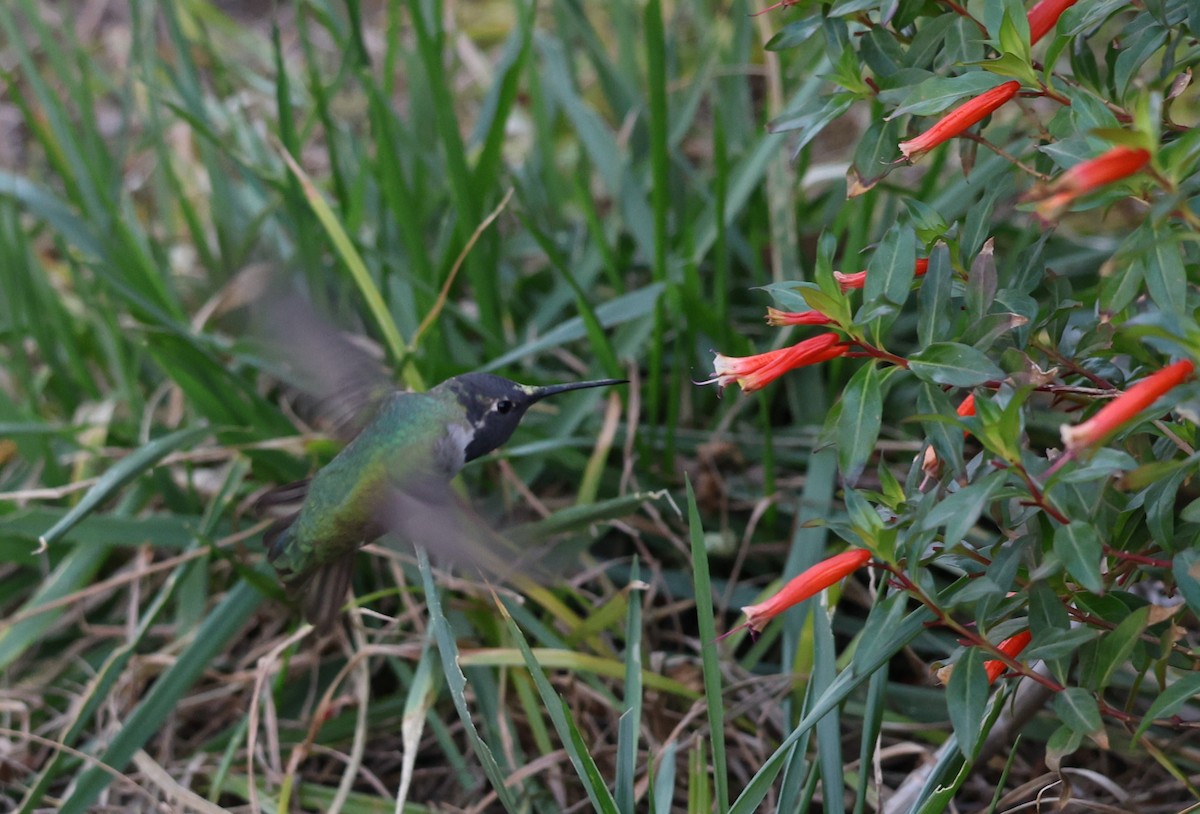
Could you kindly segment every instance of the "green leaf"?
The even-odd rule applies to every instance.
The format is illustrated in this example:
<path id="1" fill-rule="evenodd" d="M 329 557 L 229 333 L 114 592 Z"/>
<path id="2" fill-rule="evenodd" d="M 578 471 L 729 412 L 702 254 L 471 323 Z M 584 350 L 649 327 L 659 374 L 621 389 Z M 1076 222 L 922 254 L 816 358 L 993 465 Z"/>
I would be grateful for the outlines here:
<path id="1" fill-rule="evenodd" d="M 85 494 L 73 508 L 40 537 L 42 546 L 52 545 L 78 523 L 101 505 L 104 501 L 134 478 L 149 470 L 170 452 L 199 440 L 212 432 L 208 427 L 196 427 L 176 431 L 150 442 L 134 451 L 107 470 Z"/>
<path id="2" fill-rule="evenodd" d="M 1189 672 L 1177 677 L 1173 675 L 1163 690 L 1156 694 L 1133 737 L 1136 742 L 1156 719 L 1173 716 L 1189 701 L 1200 695 L 1200 672 Z"/>
<path id="3" fill-rule="evenodd" d="M 925 518 L 922 527 L 929 531 L 945 524 L 944 537 L 948 545 L 955 545 L 965 537 L 985 509 L 990 503 L 994 494 L 1003 486 L 1006 476 L 1004 472 L 993 472 L 974 482 L 961 488 L 942 499 Z"/>
<path id="4" fill-rule="evenodd" d="M 307 201 L 328 235 L 342 261 L 360 292 L 376 324 L 382 333 L 392 361 L 398 364 L 405 356 L 406 346 L 376 284 L 356 247 L 332 208 L 312 180 L 285 149 L 282 154 L 287 165 L 303 189 Z"/>
<path id="5" fill-rule="evenodd" d="M 1165 225 L 1159 225 L 1153 228 L 1149 251 L 1142 256 L 1146 286 L 1151 298 L 1159 307 L 1168 312 L 1183 313 L 1186 309 L 1186 299 L 1187 277 L 1180 245 L 1174 232 L 1167 229 Z"/>
<path id="6" fill-rule="evenodd" d="M 875 120 L 871 124 L 858 140 L 855 149 L 850 170 L 847 174 L 847 198 L 857 197 L 867 192 L 897 167 L 893 162 L 896 152 L 896 144 L 903 139 L 899 120 Z"/>
<path id="7" fill-rule="evenodd" d="M 1099 636 L 1099 632 L 1090 628 L 1081 627 L 1069 629 L 1046 628 L 1040 633 L 1035 633 L 1030 645 L 1024 652 L 1024 658 L 1050 660 L 1064 658 L 1071 655 L 1081 647 Z"/>
<path id="8" fill-rule="evenodd" d="M 962 658 L 955 663 L 946 691 L 946 697 L 949 716 L 957 738 L 959 748 L 965 758 L 970 759 L 981 736 L 983 720 L 987 710 L 989 687 L 984 666 L 984 654 L 978 647 L 968 647 Z"/>
<path id="9" fill-rule="evenodd" d="M 823 19 L 820 14 L 813 14 L 808 17 L 787 24 L 770 38 L 764 47 L 768 51 L 781 51 L 797 47 L 808 41 L 822 27 Z"/>
<path id="10" fill-rule="evenodd" d="M 868 364 L 858 370 L 843 390 L 842 407 L 837 424 L 837 438 L 840 469 L 844 483 L 851 484 L 856 482 L 873 452 L 880 429 L 882 414 L 882 373 L 876 364 Z"/>
<path id="11" fill-rule="evenodd" d="M 1098 741 L 1105 740 L 1104 726 L 1100 719 L 1100 709 L 1093 695 L 1082 687 L 1069 687 L 1056 695 L 1051 705 L 1062 722 L 1081 735 L 1087 735 Z"/>
<path id="12" fill-rule="evenodd" d="M 1127 664 L 1140 636 L 1147 627 L 1150 607 L 1144 606 L 1131 613 L 1117 625 L 1115 629 L 1104 634 L 1100 640 L 1095 663 L 1099 670 L 1099 674 L 1088 677 L 1087 686 L 1095 691 L 1103 691 L 1109 684 L 1115 672 Z"/>
<path id="13" fill-rule="evenodd" d="M 923 347 L 928 346 L 950 335 L 954 323 L 945 316 L 949 312 L 952 287 L 952 270 L 948 248 L 945 243 L 939 241 L 930 253 L 927 272 L 918 291 L 918 322 L 917 327 L 919 344 Z"/>
<path id="14" fill-rule="evenodd" d="M 1193 548 L 1188 548 L 1177 553 L 1173 559 L 1172 570 L 1176 585 L 1191 610 L 1195 614 L 1200 615 L 1200 550 Z"/>
<path id="15" fill-rule="evenodd" d="M 1001 379 L 1005 374 L 985 354 L 967 345 L 951 342 L 937 342 L 923 348 L 909 357 L 909 369 L 920 379 L 938 384 L 962 387 L 972 387 L 988 381 Z"/>
<path id="16" fill-rule="evenodd" d="M 842 92 L 826 97 L 807 99 L 803 105 L 784 114 L 768 123 L 767 131 L 774 134 L 802 130 L 802 134 L 792 146 L 793 150 L 797 152 L 815 138 L 831 123 L 847 111 L 857 98 L 854 94 Z"/>
<path id="17" fill-rule="evenodd" d="M 1053 550 L 1066 567 L 1068 572 L 1084 589 L 1097 594 L 1103 593 L 1104 585 L 1101 573 L 1101 563 L 1103 559 L 1103 549 L 1099 532 L 1093 522 L 1076 520 L 1065 526 L 1058 527 L 1055 532 L 1053 542 Z"/>
<path id="18" fill-rule="evenodd" d="M 1113 80 L 1118 96 L 1118 100 L 1123 99 L 1130 83 L 1141 67 L 1157 53 L 1167 38 L 1169 30 L 1155 21 L 1148 15 L 1140 15 L 1134 24 L 1122 32 L 1121 47 L 1113 64 Z"/>
<path id="19" fill-rule="evenodd" d="M 1052 707 L 1064 724 L 1079 734 L 1093 736 L 1097 733 L 1103 733 L 1102 724 L 1098 706 L 1091 692 L 1080 687 L 1068 687 L 1056 695 L 1052 703 Z"/>
<path id="20" fill-rule="evenodd" d="M 971 71 L 955 77 L 934 76 L 908 89 L 901 103 L 885 119 L 890 120 L 906 114 L 921 116 L 929 116 L 946 110 L 965 97 L 974 97 L 1002 84 L 1004 80 L 994 74 L 982 71 Z M 885 103 L 892 97 L 896 96 L 901 91 L 889 91 L 880 95 L 880 100 Z"/>
<path id="21" fill-rule="evenodd" d="M 1079 749 L 1084 735 L 1065 725 L 1057 728 L 1046 741 L 1046 764 L 1057 771 L 1063 758 L 1072 754 Z"/>
<path id="22" fill-rule="evenodd" d="M 1038 75 L 1029 62 L 1014 54 L 1005 52 L 998 58 L 973 62 L 967 64 L 980 67 L 987 71 L 1000 77 L 1005 77 L 1019 81 L 1024 85 L 1036 87 L 1038 83 Z"/>
<path id="23" fill-rule="evenodd" d="M 631 567 L 627 593 L 629 597 L 625 629 L 625 657 L 626 669 L 623 690 L 622 712 L 619 719 L 616 758 L 616 777 L 614 785 L 614 797 L 618 810 L 622 812 L 635 810 L 638 742 L 642 719 L 643 684 L 641 680 L 642 670 L 642 634 L 643 630 L 642 595 L 645 586 L 640 580 L 639 566 L 636 554 Z"/>
<path id="24" fill-rule="evenodd" d="M 862 67 L 857 50 L 851 47 L 845 47 L 838 53 L 834 63 L 833 70 L 829 73 L 829 78 L 857 97 L 861 98 L 872 94 L 872 89 L 863 78 Z"/>
<path id="25" fill-rule="evenodd" d="M 869 262 L 864 290 L 864 303 L 875 305 L 882 301 L 901 306 L 907 299 L 913 278 L 916 255 L 915 234 L 910 226 L 897 223 L 892 226 L 884 236 Z"/>
<path id="26" fill-rule="evenodd" d="M 1005 9 L 998 36 L 1000 51 L 1006 54 L 1014 55 L 1027 65 L 1030 63 L 1030 34 L 1027 17 L 1024 13 L 1014 13 L 1010 7 Z"/>

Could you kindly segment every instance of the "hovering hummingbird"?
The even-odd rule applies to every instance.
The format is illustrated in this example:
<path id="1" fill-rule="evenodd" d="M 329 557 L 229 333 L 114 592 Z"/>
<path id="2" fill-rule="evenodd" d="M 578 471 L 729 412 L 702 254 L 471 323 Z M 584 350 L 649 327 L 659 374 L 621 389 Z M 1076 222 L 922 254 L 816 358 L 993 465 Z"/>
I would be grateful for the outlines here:
<path id="1" fill-rule="evenodd" d="M 440 548 L 463 544 L 463 540 L 448 539 L 474 533 L 462 523 L 463 511 L 449 483 L 466 463 L 495 450 L 508 441 L 530 406 L 547 397 L 565 392 L 628 383 L 619 379 L 604 379 L 539 387 L 523 385 L 489 373 L 469 373 L 451 378 L 425 393 L 392 392 L 378 398 L 372 415 L 343 450 L 308 481 L 283 487 L 263 500 L 277 503 L 279 496 L 306 494 L 298 512 L 277 522 L 267 533 L 268 556 L 291 594 L 299 598 L 307 619 L 322 631 L 332 627 L 348 591 L 355 551 L 363 545 L 393 531 L 413 543 Z"/>

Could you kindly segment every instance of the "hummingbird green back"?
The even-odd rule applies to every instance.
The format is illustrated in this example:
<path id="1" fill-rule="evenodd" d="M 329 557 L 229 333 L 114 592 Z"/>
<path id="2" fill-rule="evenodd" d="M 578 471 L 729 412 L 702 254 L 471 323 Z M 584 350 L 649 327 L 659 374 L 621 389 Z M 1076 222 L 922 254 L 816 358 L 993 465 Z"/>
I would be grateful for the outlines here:
<path id="1" fill-rule="evenodd" d="M 464 464 L 463 448 L 450 439 L 467 434 L 465 416 L 445 394 L 393 393 L 382 402 L 375 417 L 330 463 L 317 472 L 310 483 L 307 498 L 285 537 L 277 539 L 271 551 L 272 563 L 292 581 L 301 581 L 310 570 L 343 557 L 382 533 L 378 516 L 380 504 L 392 491 L 419 491 L 423 482 L 446 484 Z"/>

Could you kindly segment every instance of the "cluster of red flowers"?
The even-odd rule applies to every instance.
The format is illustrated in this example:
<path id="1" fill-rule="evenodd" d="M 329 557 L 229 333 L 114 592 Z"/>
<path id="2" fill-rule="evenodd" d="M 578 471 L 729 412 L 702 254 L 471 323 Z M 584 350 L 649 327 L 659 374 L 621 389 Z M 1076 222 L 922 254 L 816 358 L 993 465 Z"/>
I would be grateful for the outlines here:
<path id="1" fill-rule="evenodd" d="M 827 333 L 776 351 L 744 357 L 716 354 L 712 376 L 704 384 L 716 383 L 722 388 L 737 382 L 746 393 L 758 390 L 790 370 L 836 358 L 851 350 L 852 345 L 832 333 Z M 1151 161 L 1151 153 L 1146 149 L 1117 146 L 1092 159 L 1081 162 L 1035 192 L 1036 211 L 1045 221 L 1057 218 L 1078 198 L 1100 188 L 1140 172 Z M 1008 81 L 978 95 L 945 114 L 930 128 L 916 137 L 899 143 L 898 148 L 906 160 L 915 161 L 927 152 L 967 131 L 1018 95 L 1022 85 L 1016 81 Z M 1028 11 L 1027 18 L 1031 44 L 1037 42 L 1056 27 L 1060 15 L 1077 0 L 1041 0 Z M 790 312 L 769 308 L 767 322 L 776 326 L 826 326 L 835 320 L 818 310 Z M 864 286 L 867 272 L 834 273 L 843 293 Z M 936 455 L 930 451 L 924 462 L 925 471 L 932 475 L 937 469 Z M 921 259 L 916 262 L 915 276 L 926 274 L 929 260 Z M 770 8 L 792 4 L 788 0 Z"/>
<path id="2" fill-rule="evenodd" d="M 852 347 L 835 333 L 824 333 L 785 348 L 747 357 L 731 357 L 719 353 L 715 355 L 713 377 L 698 384 L 716 383 L 721 389 L 736 382 L 745 393 L 760 389 L 791 370 L 829 360 L 843 355 Z"/>
<path id="3" fill-rule="evenodd" d="M 1133 423 L 1165 395 L 1196 376 L 1194 362 L 1184 358 L 1142 378 L 1082 422 L 1060 428 L 1065 454 L 1039 477 L 1049 479 L 1062 463 L 1104 442 Z M 1060 218 L 1078 199 L 1147 170 L 1154 156 L 1149 149 L 1119 144 L 1073 166 L 1044 183 L 1039 183 L 1025 199 L 1033 203 L 1033 211 L 1045 222 Z M 758 390 L 790 370 L 834 359 L 853 350 L 880 355 L 861 340 L 856 344 L 830 330 L 780 350 L 746 357 L 715 356 L 713 377 L 708 382 L 724 387 L 737 382 L 745 392 Z M 854 548 L 823 560 L 800 574 L 764 600 L 742 608 L 746 620 L 725 635 L 745 628 L 757 634 L 776 616 L 826 589 L 869 563 L 872 555 L 868 550 Z M 950 140 L 963 135 L 1021 94 L 1022 84 L 1017 81 L 1006 81 L 953 108 L 922 133 L 897 145 L 903 159 L 911 163 Z M 1005 657 L 984 660 L 984 670 L 989 686 L 1001 678 L 1033 639 L 1031 630 L 1022 630 L 988 651 Z M 1039 0 L 1028 11 L 1029 42 L 1035 44 L 1055 29 L 1062 14 L 1078 0 Z M 824 326 L 839 330 L 841 321 L 817 309 L 796 313 L 769 307 L 766 320 L 772 326 Z M 867 271 L 851 273 L 833 272 L 843 295 L 866 286 Z M 939 475 L 940 461 L 931 445 L 919 460 L 927 482 Z M 975 395 L 969 392 L 956 409 L 960 418 L 976 415 Z M 913 273 L 917 278 L 927 274 L 930 261 L 919 258 Z M 970 637 L 971 646 L 990 646 L 977 637 Z M 782 0 L 770 8 L 792 5 L 800 0 Z M 1027 95 L 1054 95 L 1044 88 Z"/>
<path id="4" fill-rule="evenodd" d="M 1098 156 L 1075 165 L 1058 178 L 1036 191 L 1031 198 L 1038 201 L 1034 211 L 1044 220 L 1050 221 L 1059 218 L 1074 200 L 1086 194 L 1133 175 L 1145 168 L 1152 156 L 1147 149 L 1117 146 Z M 1020 90 L 1020 82 L 1008 81 L 969 100 L 944 115 L 930 128 L 916 137 L 899 143 L 898 147 L 904 158 L 911 162 L 938 146 L 960 135 L 1015 97 Z M 1031 44 L 1037 42 L 1054 28 L 1063 12 L 1077 0 L 1041 0 L 1030 9 L 1027 15 Z"/>

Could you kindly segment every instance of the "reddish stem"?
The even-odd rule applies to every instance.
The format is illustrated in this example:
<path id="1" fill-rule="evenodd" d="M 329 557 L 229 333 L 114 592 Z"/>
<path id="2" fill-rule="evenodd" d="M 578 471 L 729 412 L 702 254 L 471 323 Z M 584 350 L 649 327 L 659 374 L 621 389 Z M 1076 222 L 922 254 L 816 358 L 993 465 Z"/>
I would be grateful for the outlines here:
<path id="1" fill-rule="evenodd" d="M 1106 554 L 1122 560 L 1158 568 L 1171 568 L 1173 564 L 1169 561 L 1155 558 L 1144 555 L 1128 552 L 1114 548 L 1106 543 L 1103 547 Z"/>

